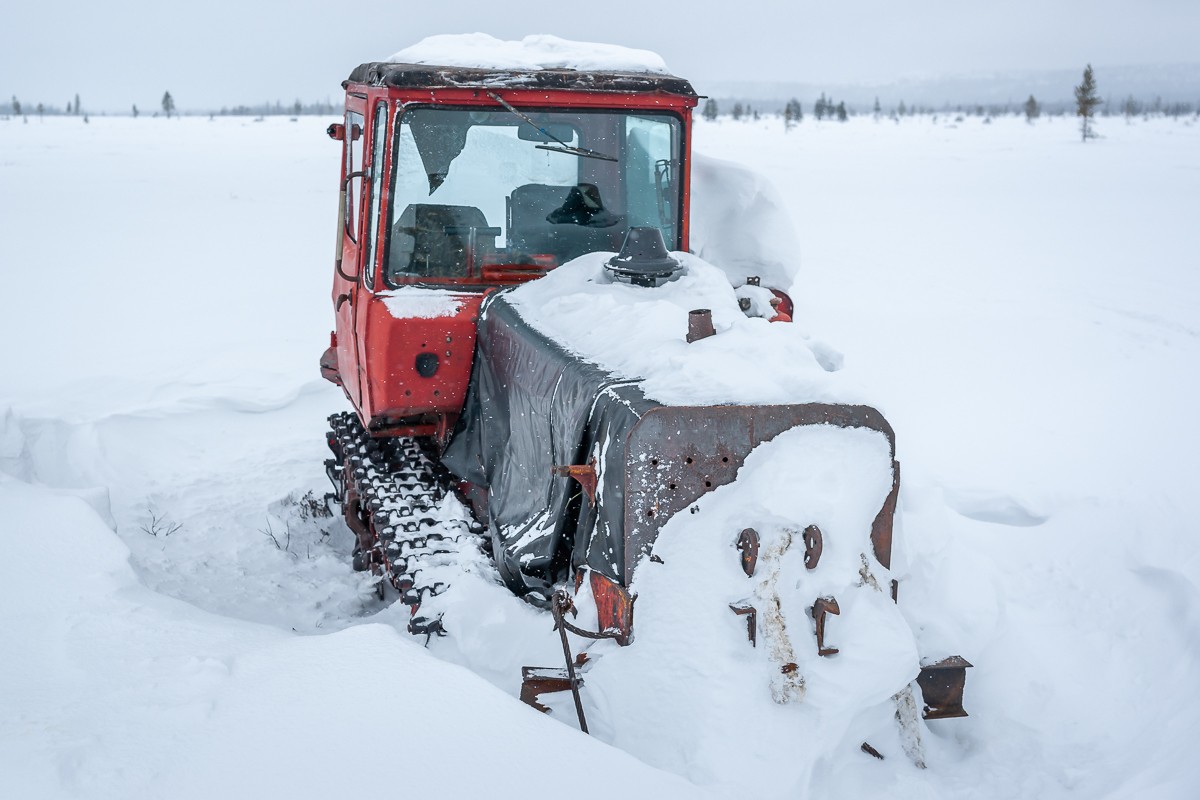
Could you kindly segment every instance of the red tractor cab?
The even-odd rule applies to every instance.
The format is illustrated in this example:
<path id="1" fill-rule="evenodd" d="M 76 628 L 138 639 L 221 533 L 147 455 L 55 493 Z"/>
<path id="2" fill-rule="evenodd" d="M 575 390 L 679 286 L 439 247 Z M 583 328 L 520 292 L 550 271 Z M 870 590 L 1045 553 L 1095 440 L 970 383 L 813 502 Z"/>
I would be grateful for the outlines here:
<path id="1" fill-rule="evenodd" d="M 661 74 L 562 70 L 490 70 L 378 62 L 360 65 L 347 80 L 345 122 L 330 126 L 329 135 L 343 144 L 334 292 L 336 328 L 321 364 L 323 376 L 341 385 L 371 435 L 430 437 L 444 446 L 462 408 L 471 372 L 477 318 L 484 295 L 497 288 L 534 279 L 581 254 L 619 250 L 631 227 L 656 228 L 670 250 L 687 250 L 691 111 L 698 97 L 686 80 Z"/>

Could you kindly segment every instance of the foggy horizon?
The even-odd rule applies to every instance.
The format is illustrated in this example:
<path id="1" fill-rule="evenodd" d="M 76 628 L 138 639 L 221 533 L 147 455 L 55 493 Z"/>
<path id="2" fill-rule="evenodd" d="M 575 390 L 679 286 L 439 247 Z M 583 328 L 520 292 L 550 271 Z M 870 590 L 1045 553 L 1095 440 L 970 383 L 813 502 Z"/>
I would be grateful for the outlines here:
<path id="1" fill-rule="evenodd" d="M 86 112 L 127 112 L 134 103 L 146 114 L 158 110 L 164 90 L 172 93 L 180 110 L 196 112 L 273 103 L 338 101 L 341 82 L 357 64 L 381 59 L 432 34 L 482 31 L 509 40 L 540 32 L 580 41 L 606 42 L 658 52 L 674 74 L 690 79 L 700 93 L 718 93 L 721 86 L 739 82 L 784 83 L 846 87 L 1072 70 L 1093 64 L 1102 82 L 1105 69 L 1200 66 L 1194 35 L 1200 28 L 1200 7 L 1185 0 L 1065 2 L 1050 8 L 1033 0 L 1017 0 L 1002 7 L 967 7 L 949 0 L 930 0 L 904 10 L 879 0 L 835 8 L 762 0 L 742 4 L 736 14 L 712 0 L 701 0 L 686 8 L 619 0 L 595 8 L 577 7 L 566 10 L 462 0 L 450 14 L 426 7 L 382 7 L 357 16 L 347 10 L 313 2 L 285 3 L 275 0 L 248 6 L 217 0 L 203 8 L 168 8 L 138 0 L 102 8 L 74 0 L 52 7 L 17 6 L 8 13 L 14 32 L 0 53 L 0 99 L 16 95 L 27 108 L 40 102 L 60 110 L 78 94 Z"/>

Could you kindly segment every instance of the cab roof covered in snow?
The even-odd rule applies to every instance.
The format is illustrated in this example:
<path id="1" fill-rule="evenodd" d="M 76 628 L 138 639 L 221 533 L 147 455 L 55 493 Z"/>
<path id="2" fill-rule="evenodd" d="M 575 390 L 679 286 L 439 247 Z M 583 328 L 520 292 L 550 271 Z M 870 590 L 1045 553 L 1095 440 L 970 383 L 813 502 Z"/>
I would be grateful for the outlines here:
<path id="1" fill-rule="evenodd" d="M 444 88 L 489 88 L 552 89 L 581 91 L 647 93 L 658 92 L 687 97 L 698 97 L 688 80 L 665 74 L 615 71 L 588 71 L 568 69 L 543 69 L 477 68 L 384 62 L 369 62 L 360 65 L 350 73 L 348 82 L 395 88 L 427 89 Z"/>

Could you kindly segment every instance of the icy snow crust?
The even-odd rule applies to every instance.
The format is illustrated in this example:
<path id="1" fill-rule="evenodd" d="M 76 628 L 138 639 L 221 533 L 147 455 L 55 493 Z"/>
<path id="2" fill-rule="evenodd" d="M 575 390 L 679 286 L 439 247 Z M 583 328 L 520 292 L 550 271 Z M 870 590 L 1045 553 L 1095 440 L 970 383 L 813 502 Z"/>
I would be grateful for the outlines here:
<path id="1" fill-rule="evenodd" d="M 685 269 L 679 278 L 656 288 L 638 287 L 612 281 L 603 267 L 614 253 L 590 253 L 561 266 L 543 278 L 519 287 L 504 295 L 530 325 L 575 354 L 626 379 L 642 379 L 641 388 L 648 397 L 666 405 L 775 404 L 819 402 L 862 402 L 862 394 L 853 384 L 830 372 L 825 346 L 806 337 L 800 327 L 746 316 L 726 272 L 689 253 L 672 253 Z M 690 310 L 710 308 L 716 335 L 688 345 L 686 338 Z"/>
<path id="2" fill-rule="evenodd" d="M 376 602 L 369 582 L 349 568 L 350 534 L 336 521 L 304 519 L 296 498 L 325 492 L 325 415 L 347 407 L 341 391 L 315 375 L 332 319 L 327 231 L 337 211 L 336 166 L 314 120 L 93 118 L 0 121 L 0 232 L 6 265 L 43 264 L 61 287 L 52 306 L 28 301 L 20 269 L 4 270 L 0 332 L 9 343 L 0 404 L 0 797 L 366 797 L 402 778 L 426 796 L 529 797 L 528 774 L 587 797 L 611 792 L 610 782 L 581 779 L 607 763 L 626 797 L 698 797 L 711 793 L 652 770 L 603 745 L 606 739 L 707 785 L 719 797 L 753 796 L 725 782 L 744 750 L 716 751 L 701 725 L 766 705 L 769 664 L 718 600 L 758 589 L 740 576 L 729 537 L 692 544 L 683 518 L 673 521 L 639 579 L 638 642 L 615 658 L 599 652 L 583 693 L 597 738 L 576 735 L 568 697 L 547 720 L 515 702 L 521 664 L 558 665 L 562 655 L 545 614 L 514 600 L 484 575 L 462 582 L 452 636 L 423 649 L 404 631 L 408 609 Z M 921 730 L 928 769 L 912 767 L 879 698 L 912 662 L 903 635 L 862 643 L 864 609 L 878 609 L 881 630 L 898 631 L 864 587 L 845 587 L 845 563 L 829 551 L 839 602 L 861 604 L 828 624 L 836 659 L 807 664 L 806 698 L 762 714 L 764 733 L 787 725 L 804 743 L 781 755 L 753 729 L 743 734 L 774 761 L 751 760 L 744 779 L 766 798 L 1192 798 L 1200 796 L 1200 764 L 1192 754 L 1200 677 L 1200 563 L 1195 555 L 1194 506 L 1200 428 L 1189 424 L 1200 389 L 1200 232 L 1193 219 L 1200 190 L 1200 126 L 1181 120 L 1101 121 L 1104 139 L 1080 146 L 1074 119 L 939 119 L 805 123 L 785 134 L 781 121 L 697 123 L 697 149 L 770 175 L 806 242 L 795 329 L 837 345 L 819 348 L 895 425 L 903 476 L 893 576 L 901 579 L 899 609 L 923 657 L 959 653 L 969 659 L 965 719 L 933 722 Z M 685 518 L 708 531 L 755 507 L 758 455 L 776 465 L 802 443 L 781 438 L 752 455 L 749 472 Z M 669 607 L 649 602 L 652 589 L 696 599 L 710 650 L 680 653 Z M 692 680 L 717 689 L 672 706 L 625 683 L 633 673 L 657 688 Z M 825 701 L 842 664 L 856 682 L 841 696 L 861 713 L 839 718 Z M 879 451 L 869 436 L 829 466 L 834 479 Z M 770 497 L 765 508 L 788 517 L 818 512 L 807 500 Z M 716 584 L 704 598 L 681 572 L 709 565 Z M 184 526 L 169 536 L 150 536 L 151 511 Z M 885 477 L 872 467 L 848 491 L 876 491 Z M 888 757 L 878 762 L 856 748 L 865 739 Z M 639 700 L 665 715 L 650 726 Z M 245 263 L 213 272 L 235 251 Z M 797 572 L 801 598 L 817 587 Z M 859 656 L 883 665 L 865 677 Z"/>
<path id="3" fill-rule="evenodd" d="M 650 51 L 623 47 L 617 45 L 571 41 L 551 35 L 530 35 L 519 41 L 504 41 L 483 33 L 433 35 L 394 54 L 386 60 L 395 63 L 425 64 L 467 68 L 494 69 L 572 69 L 582 71 L 608 71 L 668 74 L 668 69 L 660 56 Z"/>

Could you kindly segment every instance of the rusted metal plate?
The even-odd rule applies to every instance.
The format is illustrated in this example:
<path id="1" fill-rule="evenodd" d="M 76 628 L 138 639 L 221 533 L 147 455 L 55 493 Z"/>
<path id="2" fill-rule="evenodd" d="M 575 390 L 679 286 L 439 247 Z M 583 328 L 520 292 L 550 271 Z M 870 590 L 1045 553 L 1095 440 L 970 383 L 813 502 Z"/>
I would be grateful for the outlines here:
<path id="1" fill-rule="evenodd" d="M 898 497 L 900 478 L 900 463 L 895 461 L 893 452 L 893 486 L 880 511 L 872 524 L 871 539 L 876 558 L 884 567 L 890 569 L 894 518 Z"/>
<path id="2" fill-rule="evenodd" d="M 973 666 L 960 656 L 951 656 L 937 662 L 922 667 L 917 679 L 924 701 L 925 707 L 923 715 L 925 719 L 939 719 L 969 716 L 962 706 L 966 675 L 965 670 Z"/>
<path id="3" fill-rule="evenodd" d="M 566 668 L 527 667 L 522 667 L 522 682 L 520 694 L 521 701 L 544 713 L 549 711 L 548 707 L 539 702 L 540 696 L 544 694 L 571 690 L 572 682 Z M 582 686 L 582 679 L 577 678 L 578 683 Z"/>
<path id="4" fill-rule="evenodd" d="M 622 646 L 629 644 L 633 625 L 633 598 L 626 589 L 607 577 L 593 570 L 589 572 L 591 589 L 596 606 L 599 628 L 600 632 L 613 632 L 617 634 L 613 638 Z"/>
<path id="5" fill-rule="evenodd" d="M 799 404 L 772 406 L 655 407 L 645 414 L 630 433 L 626 453 L 624 528 L 627 536 L 623 563 L 625 580 L 630 582 L 641 555 L 649 552 L 663 523 L 713 489 L 732 482 L 745 459 L 755 447 L 789 429 L 803 425 L 827 424 L 845 428 L 860 427 L 878 431 L 886 436 L 894 465 L 895 441 L 893 429 L 878 411 L 866 405 Z M 891 524 L 898 484 L 898 469 L 894 469 L 893 489 L 874 523 L 871 536 L 877 559 L 886 566 L 891 562 Z"/>

